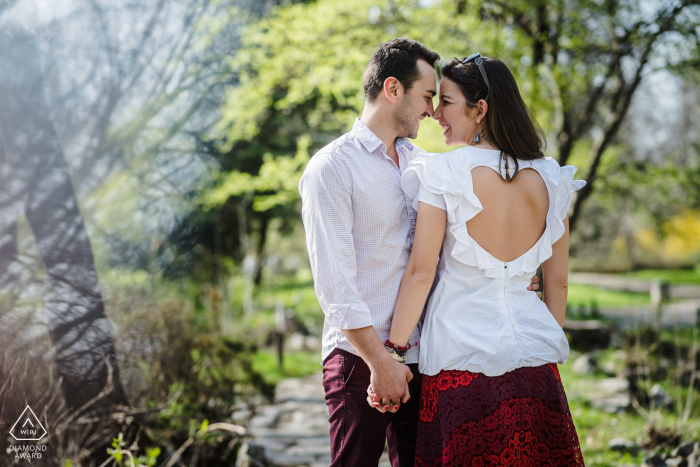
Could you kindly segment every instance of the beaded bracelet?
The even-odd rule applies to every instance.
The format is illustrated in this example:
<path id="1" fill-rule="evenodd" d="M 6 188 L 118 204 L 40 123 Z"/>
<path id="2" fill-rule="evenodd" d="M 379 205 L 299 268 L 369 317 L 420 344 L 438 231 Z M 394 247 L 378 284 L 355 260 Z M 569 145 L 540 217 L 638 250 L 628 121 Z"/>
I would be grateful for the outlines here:
<path id="1" fill-rule="evenodd" d="M 385 345 L 398 351 L 405 352 L 409 350 L 411 348 L 417 345 L 417 342 L 413 344 L 408 344 L 405 347 L 399 346 L 393 343 L 389 340 L 387 339 L 385 343 Z"/>
<path id="2" fill-rule="evenodd" d="M 385 344 L 385 347 L 390 354 L 392 358 L 396 361 L 400 363 L 405 363 L 405 356 L 406 352 L 397 350 L 396 349 Z"/>

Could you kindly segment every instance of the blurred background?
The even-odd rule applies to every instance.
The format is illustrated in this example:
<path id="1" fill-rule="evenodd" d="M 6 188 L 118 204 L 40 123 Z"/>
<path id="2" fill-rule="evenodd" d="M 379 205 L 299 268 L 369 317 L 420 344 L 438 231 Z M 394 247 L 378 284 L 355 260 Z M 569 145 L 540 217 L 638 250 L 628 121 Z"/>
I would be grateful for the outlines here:
<path id="1" fill-rule="evenodd" d="M 36 465 L 151 465 L 186 466 L 329 465 L 327 415 L 320 384 L 320 332 L 324 319 L 314 293 L 300 217 L 298 181 L 311 154 L 350 129 L 363 107 L 362 74 L 378 43 L 399 36 L 418 40 L 448 59 L 478 52 L 501 59 L 510 67 L 533 114 L 547 135 L 547 155 L 580 168 L 576 178 L 589 181 L 571 205 L 571 271 L 566 331 L 572 347 L 571 359 L 560 368 L 587 465 L 680 465 L 673 461 L 700 462 L 700 423 L 698 327 L 700 299 L 700 1 L 696 0 L 390 0 L 314 1 L 258 0 L 0 0 L 0 405 L 0 465 L 27 463 L 16 447 L 33 443 L 42 448 Z M 28 404 L 48 432 L 40 442 L 17 441 L 10 431 Z M 425 120 L 415 143 L 426 151 L 447 152 L 438 123 Z"/>

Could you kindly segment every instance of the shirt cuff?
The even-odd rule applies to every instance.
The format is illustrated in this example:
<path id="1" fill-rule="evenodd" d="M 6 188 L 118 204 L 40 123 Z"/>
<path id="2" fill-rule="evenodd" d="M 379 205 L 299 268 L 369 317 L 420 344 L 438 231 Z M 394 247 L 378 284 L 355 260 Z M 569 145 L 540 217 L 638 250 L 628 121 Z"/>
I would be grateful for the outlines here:
<path id="1" fill-rule="evenodd" d="M 339 329 L 357 329 L 370 326 L 373 326 L 372 316 L 368 307 L 363 301 L 359 303 L 343 304 L 331 304 L 326 312 L 326 320 L 330 326 Z"/>

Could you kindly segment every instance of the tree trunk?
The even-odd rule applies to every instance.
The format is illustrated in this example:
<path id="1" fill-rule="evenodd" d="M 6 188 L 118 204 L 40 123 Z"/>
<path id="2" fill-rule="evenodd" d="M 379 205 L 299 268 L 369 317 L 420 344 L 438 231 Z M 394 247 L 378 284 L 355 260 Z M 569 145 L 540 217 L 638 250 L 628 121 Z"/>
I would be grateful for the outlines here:
<path id="1" fill-rule="evenodd" d="M 256 262 L 254 276 L 254 282 L 256 286 L 260 286 L 262 279 L 262 270 L 264 258 L 264 251 L 266 243 L 268 226 L 269 224 L 269 218 L 266 216 L 261 219 L 261 224 L 259 232 L 259 239 L 257 247 L 256 256 Z"/>
<path id="2" fill-rule="evenodd" d="M 46 287 L 43 301 L 48 318 L 49 332 L 55 346 L 57 372 L 62 378 L 62 391 L 68 406 L 76 410 L 82 408 L 89 402 L 91 411 L 102 407 L 105 411 L 114 404 L 129 405 L 120 381 L 110 325 L 106 317 L 91 247 L 63 153 L 53 126 L 45 96 L 37 49 L 29 40 L 19 38 L 21 33 L 12 38 L 0 35 L 0 147 L 5 153 L 0 162 L 0 230 L 3 234 L 3 253 L 16 254 L 16 220 L 23 212 L 29 222 L 46 271 Z M 100 395 L 109 385 L 111 389 L 107 395 Z"/>

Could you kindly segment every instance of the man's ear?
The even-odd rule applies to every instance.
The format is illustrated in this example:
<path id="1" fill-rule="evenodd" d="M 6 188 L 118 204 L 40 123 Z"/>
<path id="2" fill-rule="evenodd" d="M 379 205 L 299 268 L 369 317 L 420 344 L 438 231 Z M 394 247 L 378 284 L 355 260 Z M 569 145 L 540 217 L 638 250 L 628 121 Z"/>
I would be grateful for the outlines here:
<path id="1" fill-rule="evenodd" d="M 384 81 L 383 90 L 385 97 L 389 102 L 394 103 L 399 101 L 403 94 L 403 86 L 397 79 L 393 77 L 389 77 Z"/>

